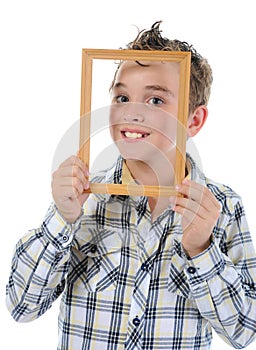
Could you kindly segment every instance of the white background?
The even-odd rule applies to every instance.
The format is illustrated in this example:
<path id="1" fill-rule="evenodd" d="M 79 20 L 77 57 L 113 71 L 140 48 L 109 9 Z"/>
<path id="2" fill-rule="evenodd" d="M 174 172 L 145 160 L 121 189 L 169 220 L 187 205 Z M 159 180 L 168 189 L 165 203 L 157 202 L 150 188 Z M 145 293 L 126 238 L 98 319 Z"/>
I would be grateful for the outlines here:
<path id="1" fill-rule="evenodd" d="M 198 51 L 209 60 L 214 72 L 214 81 L 211 99 L 209 106 L 210 114 L 204 129 L 194 140 L 200 153 L 204 172 L 212 179 L 229 185 L 242 196 L 254 242 L 256 230 L 254 166 L 255 140 L 255 80 L 256 76 L 255 53 L 255 17 L 254 0 L 237 1 L 172 0 L 101 1 L 33 0 L 4 0 L 0 6 L 0 105 L 1 125 L 0 129 L 1 155 L 1 276 L 0 299 L 1 347 L 12 349 L 56 349 L 58 303 L 37 321 L 27 324 L 17 324 L 11 318 L 4 305 L 5 287 L 8 278 L 13 248 L 20 237 L 29 229 L 39 226 L 51 200 L 50 184 L 53 155 L 60 139 L 69 127 L 79 118 L 80 94 L 81 48 L 100 48 L 117 49 L 134 39 L 137 33 L 136 25 L 141 29 L 148 29 L 156 21 L 162 19 L 163 35 L 173 39 L 177 38 L 193 44 Z M 223 349 L 230 349 L 214 334 L 213 350 L 219 346 Z"/>

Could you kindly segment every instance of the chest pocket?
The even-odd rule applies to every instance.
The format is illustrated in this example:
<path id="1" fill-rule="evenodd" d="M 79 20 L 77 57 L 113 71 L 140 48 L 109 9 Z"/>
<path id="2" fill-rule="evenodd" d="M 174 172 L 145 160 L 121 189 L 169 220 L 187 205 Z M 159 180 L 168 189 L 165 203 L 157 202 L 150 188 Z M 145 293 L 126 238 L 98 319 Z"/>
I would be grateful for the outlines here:
<path id="1" fill-rule="evenodd" d="M 105 229 L 97 232 L 97 239 L 93 240 L 89 243 L 81 245 L 79 249 L 73 249 L 71 264 L 71 269 L 69 277 L 69 282 L 73 284 L 73 288 L 82 290 L 89 292 L 101 292 L 107 290 L 115 290 L 119 275 L 122 245 L 122 241 L 120 238 L 121 232 L 114 232 L 111 230 Z"/>

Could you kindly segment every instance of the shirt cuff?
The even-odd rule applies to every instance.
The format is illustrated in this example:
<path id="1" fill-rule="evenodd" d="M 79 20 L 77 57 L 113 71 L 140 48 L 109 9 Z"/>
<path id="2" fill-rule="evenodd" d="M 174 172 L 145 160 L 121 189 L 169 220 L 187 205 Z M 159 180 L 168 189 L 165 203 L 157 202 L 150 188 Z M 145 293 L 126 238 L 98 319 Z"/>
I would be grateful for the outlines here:
<path id="1" fill-rule="evenodd" d="M 190 285 L 192 289 L 197 287 L 200 284 L 210 279 L 219 274 L 224 270 L 226 263 L 222 253 L 218 245 L 213 241 L 212 241 L 211 245 L 202 253 L 190 259 L 186 258 L 186 264 L 185 273 L 188 279 Z"/>
<path id="2" fill-rule="evenodd" d="M 43 231 L 48 240 L 59 250 L 66 249 L 71 243 L 73 239 L 75 232 L 80 228 L 81 216 L 76 220 L 76 222 L 71 224 L 66 222 L 65 220 L 59 212 L 55 204 L 51 204 L 53 205 L 50 207 L 42 225 Z"/>

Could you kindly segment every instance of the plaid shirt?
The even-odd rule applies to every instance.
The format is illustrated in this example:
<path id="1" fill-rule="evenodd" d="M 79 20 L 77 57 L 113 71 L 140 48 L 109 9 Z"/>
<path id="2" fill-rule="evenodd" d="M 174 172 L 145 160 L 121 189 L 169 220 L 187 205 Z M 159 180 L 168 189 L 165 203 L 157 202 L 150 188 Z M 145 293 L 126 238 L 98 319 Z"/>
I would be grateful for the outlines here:
<path id="1" fill-rule="evenodd" d="M 113 196 L 109 195 L 91 195 L 84 205 L 84 214 L 73 224 L 67 224 L 52 204 L 40 228 L 30 231 L 17 244 L 12 266 L 12 271 L 7 289 L 7 305 L 15 320 L 22 322 L 30 321 L 42 315 L 52 304 L 60 294 L 62 294 L 59 317 L 59 350 L 112 349 L 210 349 L 212 327 L 225 341 L 238 348 L 248 345 L 254 339 L 256 328 L 256 257 L 247 224 L 243 207 L 239 196 L 228 187 L 212 182 L 203 175 L 188 156 L 191 167 L 190 177 L 195 181 L 208 187 L 222 205 L 222 211 L 213 232 L 213 239 L 209 248 L 199 255 L 191 259 L 186 256 L 181 245 L 182 230 L 179 216 L 168 207 L 152 224 L 150 211 L 146 197 Z M 120 183 L 122 178 L 122 159 L 120 158 L 112 169 L 97 178 L 97 182 Z"/>

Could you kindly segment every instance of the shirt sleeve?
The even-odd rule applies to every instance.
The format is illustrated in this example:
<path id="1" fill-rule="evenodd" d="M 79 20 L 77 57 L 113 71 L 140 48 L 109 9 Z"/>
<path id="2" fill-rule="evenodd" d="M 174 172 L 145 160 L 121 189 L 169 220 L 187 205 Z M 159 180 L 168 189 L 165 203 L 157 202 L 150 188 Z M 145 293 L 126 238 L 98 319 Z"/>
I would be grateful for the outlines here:
<path id="1" fill-rule="evenodd" d="M 20 240 L 16 246 L 12 262 L 12 266 L 8 284 L 6 288 L 6 304 L 8 309 L 15 320 L 21 322 L 29 322 L 40 316 L 46 311 L 63 291 L 65 284 L 65 278 L 69 269 L 71 244 L 74 234 L 80 226 L 80 222 L 79 218 L 74 224 L 67 224 L 60 214 L 57 210 L 56 206 L 52 204 L 49 209 L 45 218 L 41 226 L 37 229 L 31 230 Z"/>
<path id="2" fill-rule="evenodd" d="M 243 206 L 240 200 L 229 199 L 225 204 L 224 210 L 227 214 L 222 214 L 213 232 L 214 237 L 211 245 L 206 251 L 191 259 L 186 258 L 185 272 L 194 299 L 202 316 L 207 319 L 218 334 L 228 343 L 237 348 L 242 348 L 248 345 L 255 338 L 256 328 L 256 256 L 245 215 Z"/>

